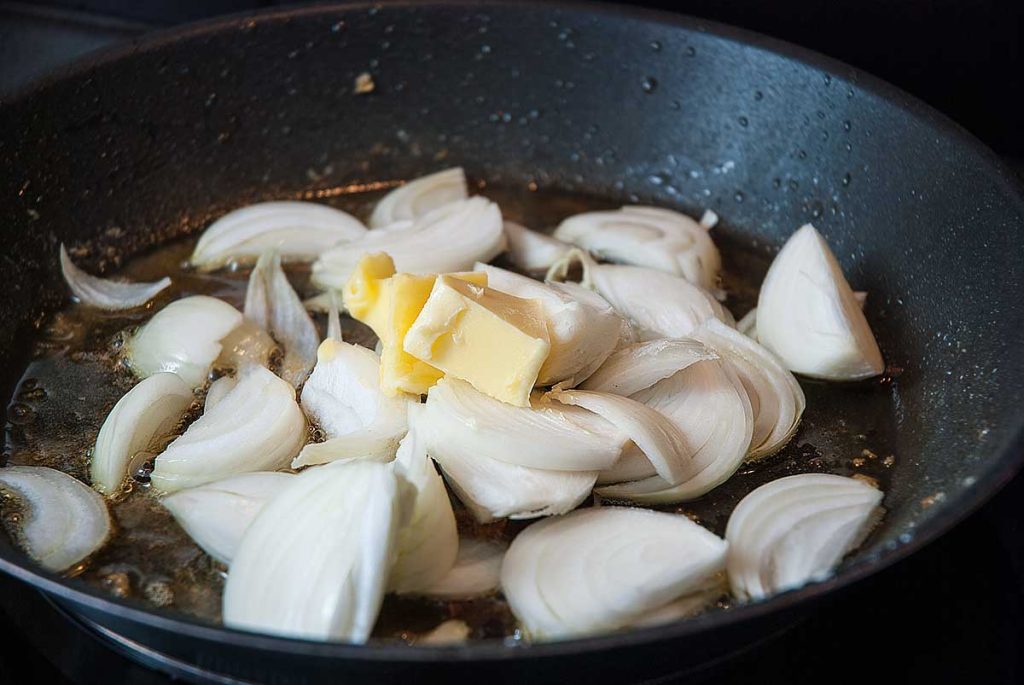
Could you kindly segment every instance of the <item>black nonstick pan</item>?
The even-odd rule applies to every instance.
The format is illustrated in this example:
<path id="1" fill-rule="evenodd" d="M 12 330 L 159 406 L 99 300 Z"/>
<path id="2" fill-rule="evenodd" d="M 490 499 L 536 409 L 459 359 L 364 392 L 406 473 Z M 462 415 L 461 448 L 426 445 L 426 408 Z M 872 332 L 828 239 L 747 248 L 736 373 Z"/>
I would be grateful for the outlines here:
<path id="1" fill-rule="evenodd" d="M 1024 457 L 1024 193 L 994 155 L 950 121 L 897 90 L 842 64 L 773 40 L 695 19 L 614 7 L 551 3 L 392 3 L 312 7 L 224 19 L 166 32 L 103 53 L 0 104 L 0 284 L 0 376 L 7 398 L 28 358 L 27 342 L 43 318 L 67 297 L 56 268 L 56 245 L 91 240 L 116 261 L 202 228 L 212 216 L 250 201 L 279 197 L 329 198 L 355 183 L 406 178 L 455 163 L 489 186 L 579 192 L 619 200 L 718 212 L 724 242 L 769 251 L 809 220 L 823 230 L 854 286 L 870 291 L 868 314 L 890 366 L 883 401 L 888 447 L 896 457 L 886 488 L 887 517 L 865 546 L 831 579 L 763 602 L 664 626 L 582 640 L 511 647 L 495 641 L 432 649 L 373 643 L 367 646 L 314 643 L 237 632 L 109 596 L 91 586 L 42 572 L 0 535 L 0 569 L 47 593 L 66 610 L 113 636 L 140 658 L 155 654 L 238 680 L 282 683 L 464 678 L 509 681 L 646 680 L 706 663 L 766 638 L 813 608 L 817 599 L 898 561 L 946 531 L 1011 478 Z M 851 404 L 825 407 L 817 420 L 871 422 Z M 364 72 L 372 76 L 373 90 L 357 94 L 354 81 Z"/>

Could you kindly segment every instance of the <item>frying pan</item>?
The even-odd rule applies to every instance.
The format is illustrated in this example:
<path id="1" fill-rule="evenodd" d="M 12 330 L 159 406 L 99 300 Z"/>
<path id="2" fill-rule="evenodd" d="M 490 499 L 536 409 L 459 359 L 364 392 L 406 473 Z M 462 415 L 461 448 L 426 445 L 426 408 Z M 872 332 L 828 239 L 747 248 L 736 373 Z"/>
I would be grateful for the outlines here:
<path id="1" fill-rule="evenodd" d="M 665 626 L 566 642 L 512 647 L 490 642 L 440 649 L 312 643 L 237 632 L 110 597 L 89 586 L 44 572 L 0 539 L 0 569 L 45 592 L 67 610 L 135 646 L 236 679 L 287 683 L 471 676 L 496 681 L 640 680 L 707 662 L 779 630 L 824 596 L 900 560 L 947 530 L 1010 479 L 1024 455 L 1024 310 L 1020 303 L 1024 262 L 1024 195 L 997 158 L 956 125 L 894 88 L 834 61 L 764 37 L 691 18 L 606 6 L 540 3 L 392 2 L 311 7 L 228 18 L 161 33 L 106 51 L 0 105 L 0 214 L 4 249 L 0 265 L 0 375 L 8 394 L 27 358 L 26 339 L 65 295 L 54 266 L 57 244 L 90 240 L 119 259 L 199 229 L 214 215 L 251 201 L 312 191 L 312 198 L 367 180 L 408 178 L 443 165 L 462 163 L 472 177 L 503 185 L 578 190 L 619 200 L 674 206 L 694 214 L 708 206 L 725 218 L 724 240 L 777 247 L 798 225 L 812 220 L 824 231 L 853 284 L 870 291 L 868 315 L 897 377 L 890 385 L 896 429 L 890 447 L 899 457 L 886 493 L 887 518 L 868 543 L 832 579 L 758 603 Z M 374 92 L 355 95 L 352 83 L 364 71 L 374 78 Z"/>

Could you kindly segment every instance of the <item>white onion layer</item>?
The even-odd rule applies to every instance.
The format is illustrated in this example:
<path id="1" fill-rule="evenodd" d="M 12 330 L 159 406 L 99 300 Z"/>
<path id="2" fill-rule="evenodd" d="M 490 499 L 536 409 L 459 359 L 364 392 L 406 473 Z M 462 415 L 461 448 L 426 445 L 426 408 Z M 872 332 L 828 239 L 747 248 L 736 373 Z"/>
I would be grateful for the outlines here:
<path id="1" fill-rule="evenodd" d="M 263 367 L 251 366 L 243 371 L 236 385 L 212 408 L 192 424 L 156 458 L 151 478 L 153 489 L 169 492 L 200 485 L 240 473 L 255 471 L 272 471 L 285 467 L 306 441 L 305 419 L 294 397 L 294 388 Z"/>
<path id="2" fill-rule="evenodd" d="M 549 235 L 532 230 L 512 221 L 505 221 L 503 225 L 508 244 L 508 254 L 513 264 L 518 268 L 527 272 L 543 274 L 570 249 L 571 245 Z"/>
<path id="3" fill-rule="evenodd" d="M 728 574 L 733 593 L 741 599 L 757 599 L 827 578 L 845 555 L 860 544 L 870 531 L 881 512 L 882 492 L 857 479 L 828 474 L 801 474 L 775 480 L 754 490 L 740 501 L 730 516 L 726 531 L 729 544 Z"/>
<path id="4" fill-rule="evenodd" d="M 0 495 L 8 494 L 17 502 L 21 518 L 15 525 L 17 543 L 38 563 L 47 570 L 60 573 L 74 566 L 101 548 L 112 532 L 111 520 L 104 500 L 97 492 L 69 475 L 47 467 L 19 466 L 0 467 Z"/>
<path id="5" fill-rule="evenodd" d="M 458 542 L 458 552 L 453 566 L 445 576 L 422 591 L 422 594 L 439 599 L 468 599 L 494 593 L 499 589 L 502 562 L 508 545 L 498 542 L 464 538 Z"/>
<path id="6" fill-rule="evenodd" d="M 514 539 L 502 565 L 501 585 L 510 607 L 532 639 L 561 639 L 620 629 L 673 601 L 706 587 L 708 579 L 724 569 L 727 543 L 684 516 L 630 508 L 600 506 L 533 524 Z"/>
<path id="7" fill-rule="evenodd" d="M 408 520 L 403 520 L 397 539 L 397 558 L 389 580 L 389 590 L 401 594 L 420 592 L 438 582 L 448 574 L 456 560 L 459 544 L 455 518 L 444 483 L 427 454 L 425 443 L 413 429 L 403 438 L 395 459 L 394 466 Z"/>
<path id="8" fill-rule="evenodd" d="M 287 484 L 295 477 L 291 474 L 278 472 L 253 472 L 238 475 L 175 493 L 162 498 L 160 502 L 172 515 L 189 536 L 208 554 L 220 563 L 230 566 L 244 533 L 266 503 L 282 491 Z"/>
<path id="9" fill-rule="evenodd" d="M 275 252 L 267 252 L 260 256 L 250 276 L 245 300 L 244 317 L 271 334 L 284 348 L 284 357 L 281 363 L 281 376 L 296 388 L 303 383 L 315 364 L 319 335 L 313 322 L 283 271 L 280 256 Z"/>
<path id="10" fill-rule="evenodd" d="M 753 434 L 748 458 L 754 460 L 766 457 L 780 450 L 795 434 L 806 405 L 805 396 L 798 382 L 776 356 L 743 334 L 715 320 L 709 320 L 693 333 L 693 338 L 702 342 L 732 363 L 750 399 L 754 418 Z"/>
<path id="11" fill-rule="evenodd" d="M 94 488 L 105 495 L 113 495 L 119 492 L 127 476 L 140 466 L 149 455 L 143 452 L 161 447 L 155 443 L 171 435 L 194 398 L 192 390 L 177 374 L 162 372 L 145 378 L 137 384 L 117 402 L 105 420 L 99 432 L 90 461 L 90 479 Z"/>
<path id="12" fill-rule="evenodd" d="M 775 258 L 762 285 L 757 306 L 756 324 L 758 341 L 780 357 L 790 370 L 803 375 L 829 380 L 856 380 L 878 375 L 885 369 L 882 355 L 859 302 L 843 275 L 841 267 L 825 241 L 812 225 L 806 224 L 792 235 Z"/>
<path id="13" fill-rule="evenodd" d="M 380 362 L 377 354 L 365 348 L 330 338 L 322 342 L 317 352 L 317 364 L 302 390 L 302 409 L 324 432 L 329 441 L 324 447 L 309 446 L 292 464 L 294 468 L 319 463 L 333 455 L 335 459 L 365 457 L 390 461 L 407 429 L 407 408 L 414 400 L 406 395 L 387 397 L 380 388 Z"/>
<path id="14" fill-rule="evenodd" d="M 203 270 L 213 270 L 231 263 L 252 263 L 267 250 L 276 250 L 285 262 L 311 262 L 324 251 L 339 244 L 357 239 L 367 231 L 364 225 L 349 214 L 325 205 L 298 201 L 279 201 L 253 204 L 230 212 L 214 222 L 203 232 L 190 259 L 191 264 Z"/>
<path id="15" fill-rule="evenodd" d="M 721 262 L 719 253 L 708 233 L 708 229 L 684 214 L 663 208 L 636 206 L 627 206 L 615 211 L 590 212 L 572 216 L 562 222 L 553 234 L 555 238 L 574 244 L 605 260 L 646 267 L 681 277 L 705 289 L 716 288 Z"/>
<path id="16" fill-rule="evenodd" d="M 62 272 L 66 282 L 74 295 L 83 304 L 105 310 L 123 310 L 142 306 L 172 284 L 171 279 L 166 277 L 151 283 L 131 283 L 101 278 L 90 275 L 76 266 L 71 260 L 63 244 L 60 245 L 60 261 Z"/>
<path id="17" fill-rule="evenodd" d="M 302 472 L 262 509 L 243 536 L 229 571 L 223 598 L 223 621 L 228 627 L 299 638 L 365 643 L 376 621 L 393 557 L 399 516 L 397 479 L 390 465 L 367 462 L 332 463 Z"/>
<path id="18" fill-rule="evenodd" d="M 446 204 L 466 199 L 468 195 L 466 178 L 462 168 L 455 167 L 409 181 L 391 191 L 378 202 L 371 215 L 369 222 L 371 228 L 376 229 L 392 226 L 398 222 L 404 222 L 414 220 Z"/>
<path id="19" fill-rule="evenodd" d="M 486 262 L 502 252 L 506 246 L 500 210 L 497 205 L 481 197 L 474 197 L 444 205 L 416 219 L 411 226 L 398 230 L 379 229 L 368 232 L 365 237 L 324 253 L 313 266 L 312 281 L 319 287 L 339 290 L 344 287 L 359 260 L 367 253 L 386 252 L 393 258 L 397 271 L 418 274 L 445 273 L 469 270 L 476 261 Z"/>

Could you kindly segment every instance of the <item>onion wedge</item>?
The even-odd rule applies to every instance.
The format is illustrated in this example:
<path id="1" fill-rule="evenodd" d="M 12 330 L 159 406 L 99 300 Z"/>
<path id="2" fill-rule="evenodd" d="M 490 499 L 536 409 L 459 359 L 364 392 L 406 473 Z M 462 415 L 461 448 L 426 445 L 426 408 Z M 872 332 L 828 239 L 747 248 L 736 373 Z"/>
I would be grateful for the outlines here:
<path id="1" fill-rule="evenodd" d="M 179 524 L 204 551 L 220 563 L 229 566 L 245 532 L 266 503 L 282 491 L 293 478 L 292 474 L 276 472 L 253 472 L 230 477 L 223 480 L 184 490 L 162 498 L 160 502 L 174 517 Z"/>
<path id="2" fill-rule="evenodd" d="M 623 507 L 588 508 L 531 525 L 514 539 L 502 564 L 501 585 L 510 607 L 531 639 L 561 639 L 617 630 L 670 603 L 707 587 L 708 581 L 725 567 L 727 543 L 684 516 Z"/>
<path id="3" fill-rule="evenodd" d="M 364 237 L 323 254 L 313 266 L 312 280 L 316 286 L 326 289 L 342 290 L 362 256 L 368 253 L 385 252 L 391 256 L 398 271 L 418 274 L 445 273 L 469 270 L 476 261 L 488 261 L 506 249 L 500 209 L 497 205 L 481 197 L 474 197 L 444 205 L 416 219 L 410 227 L 399 230 L 370 230 Z"/>
<path id="4" fill-rule="evenodd" d="M 155 443 L 171 435 L 194 398 L 192 390 L 176 373 L 160 372 L 146 378 L 137 384 L 117 402 L 103 423 L 94 446 L 90 464 L 90 477 L 93 487 L 105 496 L 119 493 L 127 476 L 140 466 L 147 455 L 140 459 L 145 450 L 163 447 Z"/>
<path id="5" fill-rule="evenodd" d="M 464 538 L 459 541 L 457 557 L 453 566 L 446 575 L 436 582 L 423 590 L 421 594 L 440 599 L 469 599 L 494 593 L 500 588 L 500 576 L 502 563 L 508 545 L 496 542 Z"/>
<path id="6" fill-rule="evenodd" d="M 378 202 L 369 220 L 370 228 L 377 229 L 392 226 L 399 222 L 404 222 L 414 220 L 442 206 L 468 198 L 468 190 L 465 174 L 462 168 L 456 167 L 412 180 L 391 191 Z"/>
<path id="7" fill-rule="evenodd" d="M 726 538 L 729 543 L 728 574 L 733 593 L 741 599 L 757 599 L 827 578 L 845 555 L 863 541 L 881 514 L 882 492 L 857 479 L 828 474 L 801 474 L 775 480 L 752 491 L 734 509 L 727 524 Z"/>
<path id="8" fill-rule="evenodd" d="M 650 387 L 659 381 L 673 375 L 697 362 L 718 359 L 718 355 L 702 343 L 692 339 L 661 339 L 631 345 L 618 350 L 608 358 L 602 366 L 581 385 L 581 389 L 627 396 Z"/>
<path id="9" fill-rule="evenodd" d="M 337 245 L 357 239 L 366 232 L 365 226 L 351 215 L 328 206 L 315 203 L 295 201 L 279 201 L 253 204 L 230 212 L 211 224 L 201 235 L 189 262 L 203 271 L 213 270 L 231 263 L 245 264 L 254 262 L 267 250 L 276 250 L 285 262 L 312 262 L 324 251 Z"/>
<path id="10" fill-rule="evenodd" d="M 244 313 L 245 317 L 270 333 L 284 348 L 284 356 L 281 367 L 281 376 L 297 388 L 303 383 L 315 364 L 319 335 L 313 322 L 282 270 L 280 256 L 273 252 L 265 252 L 258 260 L 250 276 L 245 300 Z"/>
<path id="11" fill-rule="evenodd" d="M 391 466 L 369 462 L 333 463 L 308 470 L 298 475 L 262 509 L 244 535 L 230 567 L 223 597 L 223 623 L 232 628 L 300 638 L 361 643 L 367 640 L 377 618 L 390 570 L 399 519 L 398 482 Z"/>
<path id="12" fill-rule="evenodd" d="M 427 454 L 426 447 L 414 430 L 410 430 L 399 447 L 394 466 L 408 518 L 399 529 L 397 543 L 397 558 L 389 579 L 389 590 L 401 594 L 420 592 L 438 582 L 448 574 L 456 560 L 459 544 L 454 514 L 443 482 Z"/>
<path id="13" fill-rule="evenodd" d="M 721 263 L 720 255 L 708 233 L 708 228 L 685 215 L 668 209 L 639 206 L 627 206 L 618 210 L 582 213 L 565 219 L 554 232 L 555 238 L 578 246 L 605 260 L 646 267 L 684 278 L 691 283 L 709 290 L 716 287 Z"/>
<path id="14" fill-rule="evenodd" d="M 10 495 L 20 508 L 20 518 L 15 525 L 15 540 L 36 562 L 49 571 L 62 572 L 74 566 L 101 548 L 112 532 L 111 520 L 104 500 L 97 492 L 71 476 L 48 467 L 8 466 L 0 469 L 0 494 Z"/>
<path id="15" fill-rule="evenodd" d="M 324 432 L 329 439 L 327 443 L 307 446 L 291 466 L 296 468 L 335 459 L 364 457 L 389 462 L 407 430 L 407 410 L 414 399 L 406 395 L 387 397 L 380 388 L 380 362 L 377 354 L 365 348 L 329 338 L 322 343 L 317 352 L 317 364 L 302 390 L 302 409 Z"/>
<path id="16" fill-rule="evenodd" d="M 690 464 L 690 477 L 674 486 L 660 476 L 654 474 L 641 480 L 603 487 L 596 491 L 608 499 L 625 499 L 647 504 L 667 503 L 692 500 L 705 494 L 728 479 L 742 463 L 749 449 L 753 428 L 753 413 L 747 393 L 731 364 L 724 360 L 710 360 L 695 364 L 645 389 L 632 394 L 632 398 L 666 415 L 677 425 L 694 451 Z"/>
<path id="17" fill-rule="evenodd" d="M 293 387 L 261 366 L 251 366 L 243 371 L 237 383 L 216 405 L 197 420 L 156 458 L 150 484 L 158 491 L 168 492 L 201 485 L 243 472 L 275 470 L 285 467 L 306 441 L 305 421 L 301 410 L 295 400 Z"/>
<path id="18" fill-rule="evenodd" d="M 878 375 L 885 369 L 882 355 L 859 302 L 843 275 L 841 267 L 825 241 L 812 225 L 806 224 L 792 235 L 775 258 L 762 285 L 757 306 L 756 327 L 759 342 L 777 355 L 790 370 L 801 375 L 828 380 L 856 380 Z"/>
<path id="19" fill-rule="evenodd" d="M 773 354 L 746 336 L 716 320 L 709 320 L 694 332 L 691 337 L 702 342 L 732 363 L 750 399 L 754 418 L 754 424 L 749 459 L 754 460 L 766 457 L 780 450 L 795 434 L 806 405 L 804 393 L 795 378 Z"/>
<path id="20" fill-rule="evenodd" d="M 177 374 L 191 387 L 199 387 L 205 384 L 213 364 L 222 351 L 221 341 L 242 322 L 242 314 L 229 304 L 216 298 L 201 295 L 188 297 L 174 301 L 158 312 L 134 335 L 125 342 L 124 351 L 128 364 L 138 377 L 143 378 L 159 372 L 172 372 Z"/>
<path id="21" fill-rule="evenodd" d="M 709 318 L 718 318 L 729 325 L 733 325 L 733 318 L 711 293 L 681 278 L 649 268 L 595 263 L 590 257 L 578 250 L 573 250 L 549 271 L 548 280 L 564 280 L 572 263 L 580 262 L 584 269 L 582 285 L 596 291 L 621 315 L 630 321 L 641 340 L 684 337 Z"/>
<path id="22" fill-rule="evenodd" d="M 131 283 L 95 277 L 75 266 L 62 243 L 60 249 L 60 262 L 63 275 L 67 284 L 76 298 L 85 305 L 106 310 L 124 310 L 142 306 L 172 284 L 171 279 L 166 277 L 151 283 Z"/>
<path id="23" fill-rule="evenodd" d="M 505 221 L 503 225 L 508 244 L 508 254 L 513 264 L 519 269 L 527 272 L 543 274 L 567 252 L 571 249 L 571 245 L 549 235 L 532 230 L 512 221 Z"/>

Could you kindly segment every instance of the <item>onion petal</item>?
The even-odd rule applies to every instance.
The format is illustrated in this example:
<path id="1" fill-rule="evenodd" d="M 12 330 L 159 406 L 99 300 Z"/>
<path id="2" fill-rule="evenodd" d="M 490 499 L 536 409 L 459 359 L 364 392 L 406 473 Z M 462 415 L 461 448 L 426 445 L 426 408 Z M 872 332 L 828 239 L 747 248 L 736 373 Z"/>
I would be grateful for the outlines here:
<path id="1" fill-rule="evenodd" d="M 503 251 L 506 247 L 500 210 L 497 205 L 481 197 L 473 197 L 444 205 L 416 219 L 412 226 L 398 230 L 372 230 L 360 239 L 324 253 L 313 267 L 312 279 L 314 284 L 325 289 L 342 290 L 360 259 L 367 253 L 386 252 L 393 258 L 397 271 L 420 274 L 455 272 L 469 270 L 476 261 L 488 261 Z"/>
<path id="2" fill-rule="evenodd" d="M 627 206 L 618 210 L 582 213 L 565 219 L 554 232 L 554 238 L 577 245 L 605 260 L 646 267 L 684 278 L 691 283 L 710 290 L 716 286 L 721 263 L 719 252 L 708 234 L 708 229 L 684 214 L 663 208 L 635 206 Z"/>
<path id="3" fill-rule="evenodd" d="M 378 202 L 369 220 L 370 227 L 376 229 L 392 226 L 398 222 L 404 222 L 416 219 L 439 207 L 468 198 L 468 191 L 466 179 L 463 168 L 455 167 L 409 181 L 391 191 Z"/>
<path id="4" fill-rule="evenodd" d="M 459 542 L 453 510 L 443 482 L 427 454 L 426 445 L 413 429 L 406 435 L 398 449 L 394 464 L 409 517 L 399 530 L 397 544 L 397 558 L 389 579 L 389 590 L 401 594 L 420 592 L 441 580 L 452 569 L 457 557 Z"/>
<path id="5" fill-rule="evenodd" d="M 885 369 L 882 355 L 859 302 L 843 275 L 841 267 L 825 241 L 812 225 L 806 224 L 792 235 L 775 258 L 762 285 L 757 306 L 757 337 L 760 343 L 779 356 L 788 368 L 798 374 L 829 380 L 856 380 L 878 375 Z"/>
<path id="6" fill-rule="evenodd" d="M 754 418 L 753 434 L 748 458 L 754 460 L 768 456 L 780 450 L 795 434 L 806 404 L 804 393 L 795 378 L 772 353 L 739 332 L 715 320 L 709 320 L 693 333 L 693 338 L 702 342 L 732 363 L 750 399 Z"/>
<path id="7" fill-rule="evenodd" d="M 365 226 L 352 216 L 340 210 L 316 203 L 295 201 L 280 201 L 253 204 L 230 212 L 211 224 L 201 235 L 189 262 L 203 271 L 216 269 L 231 263 L 252 263 L 267 250 L 276 250 L 286 262 L 311 262 L 324 251 L 339 244 L 355 240 L 366 232 Z"/>
<path id="8" fill-rule="evenodd" d="M 225 565 L 230 565 L 245 532 L 266 503 L 282 491 L 293 478 L 292 474 L 276 472 L 253 472 L 238 475 L 178 492 L 162 498 L 160 502 L 174 517 L 179 524 L 200 547 L 214 559 Z"/>
<path id="9" fill-rule="evenodd" d="M 66 282 L 76 298 L 86 305 L 106 310 L 123 310 L 142 306 L 172 284 L 171 279 L 166 277 L 152 283 L 130 283 L 91 276 L 73 264 L 63 244 L 60 245 L 60 260 L 62 272 Z"/>
<path id="10" fill-rule="evenodd" d="M 167 492 L 193 487 L 245 472 L 275 470 L 285 467 L 301 448 L 306 438 L 305 421 L 301 410 L 295 400 L 293 387 L 261 366 L 250 366 L 242 373 L 235 387 L 176 439 L 156 458 L 150 484 L 157 490 Z"/>
<path id="11" fill-rule="evenodd" d="M 397 479 L 391 466 L 370 462 L 331 463 L 299 474 L 262 509 L 245 533 L 232 562 L 225 587 L 223 599 L 223 620 L 227 627 L 307 639 L 332 640 L 362 643 L 368 639 L 381 605 L 393 555 L 399 516 Z"/>
<path id="12" fill-rule="evenodd" d="M 827 578 L 845 555 L 863 541 L 881 514 L 882 492 L 857 479 L 828 474 L 802 474 L 774 480 L 754 490 L 741 500 L 730 516 L 725 536 L 729 543 L 728 573 L 733 592 L 740 599 L 756 599 Z"/>
<path id="13" fill-rule="evenodd" d="M 144 451 L 160 447 L 156 443 L 172 434 L 194 398 L 192 390 L 177 374 L 164 372 L 147 377 L 137 384 L 117 402 L 105 420 L 99 432 L 93 451 L 90 464 L 90 479 L 94 488 L 105 495 L 112 495 L 119 492 L 127 476 L 141 465 L 147 455 Z"/>
<path id="14" fill-rule="evenodd" d="M 571 245 L 549 235 L 532 230 L 512 221 L 505 221 L 503 225 L 508 244 L 509 257 L 514 265 L 519 269 L 527 272 L 543 274 L 570 249 Z"/>
<path id="15" fill-rule="evenodd" d="M 508 546 L 500 542 L 464 538 L 459 540 L 457 556 L 453 566 L 445 576 L 422 591 L 422 594 L 435 598 L 448 600 L 461 599 L 469 599 L 494 593 L 500 588 L 500 578 L 502 562 Z"/>
<path id="16" fill-rule="evenodd" d="M 142 379 L 158 372 L 174 372 L 193 388 L 204 385 L 214 362 L 222 352 L 221 341 L 242 322 L 242 314 L 228 303 L 212 297 L 199 295 L 183 298 L 172 302 L 158 312 L 134 335 L 125 342 L 124 350 L 129 367 Z"/>
<path id="17" fill-rule="evenodd" d="M 97 492 L 65 473 L 46 467 L 20 466 L 8 466 L 0 469 L 0 492 L 13 496 L 20 509 L 20 519 L 16 525 L 16 541 L 33 559 L 47 570 L 59 572 L 69 569 L 97 551 L 109 539 L 112 529 L 110 517 L 104 500 Z"/>
<path id="18" fill-rule="evenodd" d="M 620 349 L 611 355 L 597 371 L 581 385 L 582 389 L 628 396 L 647 388 L 695 363 L 719 358 L 717 354 L 699 341 L 691 339 L 661 339 L 631 345 Z"/>
<path id="19" fill-rule="evenodd" d="M 566 516 L 549 519 L 531 525 L 514 539 L 502 563 L 501 586 L 512 610 L 531 639 L 560 639 L 610 631 L 626 626 L 673 601 L 706 588 L 709 578 L 721 572 L 725 564 L 727 543 L 684 516 L 623 507 L 601 507 L 580 510 Z"/>
<path id="20" fill-rule="evenodd" d="M 319 337 L 315 325 L 283 272 L 280 256 L 274 252 L 267 252 L 260 256 L 251 274 L 247 288 L 244 312 L 245 317 L 269 332 L 285 349 L 281 370 L 282 377 L 296 387 L 303 383 L 315 364 Z"/>

